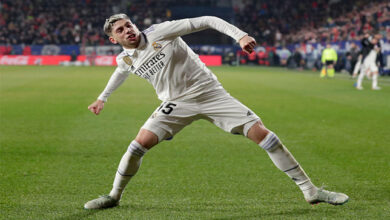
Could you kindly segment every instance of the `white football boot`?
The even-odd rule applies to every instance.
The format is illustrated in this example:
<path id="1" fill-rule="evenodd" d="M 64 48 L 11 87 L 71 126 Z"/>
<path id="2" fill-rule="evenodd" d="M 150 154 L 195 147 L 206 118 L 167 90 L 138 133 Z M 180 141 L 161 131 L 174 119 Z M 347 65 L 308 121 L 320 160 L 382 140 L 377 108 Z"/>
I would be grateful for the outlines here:
<path id="1" fill-rule="evenodd" d="M 103 195 L 96 199 L 89 201 L 84 205 L 84 209 L 102 209 L 114 207 L 119 205 L 119 200 L 116 200 L 111 197 L 108 195 Z"/>
<path id="2" fill-rule="evenodd" d="M 320 187 L 314 195 L 304 199 L 308 200 L 306 201 L 313 205 L 315 204 L 322 203 L 328 203 L 334 205 L 342 205 L 348 202 L 349 198 L 346 194 L 335 192 L 328 191 L 321 188 Z"/>

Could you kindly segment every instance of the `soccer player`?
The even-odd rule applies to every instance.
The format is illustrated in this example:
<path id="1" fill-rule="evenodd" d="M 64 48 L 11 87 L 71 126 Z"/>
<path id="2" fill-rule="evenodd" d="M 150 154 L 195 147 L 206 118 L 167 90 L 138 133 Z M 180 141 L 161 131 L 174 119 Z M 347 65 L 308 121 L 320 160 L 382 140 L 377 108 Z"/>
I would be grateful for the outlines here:
<path id="1" fill-rule="evenodd" d="M 377 64 L 377 57 L 381 50 L 379 41 L 381 37 L 379 34 L 371 39 L 370 44 L 366 48 L 370 48 L 369 52 L 367 56 L 363 58 L 362 64 L 361 71 L 358 78 L 356 86 L 356 89 L 361 90 L 363 89 L 362 84 L 362 83 L 364 76 L 370 77 L 371 78 L 372 76 L 372 90 L 378 90 L 382 89 L 378 86 L 378 80 L 379 70 Z"/>
<path id="2" fill-rule="evenodd" d="M 370 46 L 371 45 L 370 40 L 371 42 L 372 38 L 369 33 L 365 33 L 361 41 L 362 48 L 358 57 L 357 63 L 355 64 L 352 77 L 353 78 L 357 77 L 361 70 L 361 65 L 364 59 L 372 49 Z"/>
<path id="3" fill-rule="evenodd" d="M 323 66 L 320 76 L 322 78 L 326 76 L 333 78 L 335 70 L 334 69 L 334 65 L 337 61 L 337 52 L 332 48 L 330 43 L 327 43 L 325 48 L 322 53 L 322 57 L 321 59 Z"/>
<path id="4" fill-rule="evenodd" d="M 255 40 L 246 33 L 234 26 L 218 18 L 209 16 L 165 22 L 153 25 L 141 33 L 125 14 L 115 14 L 105 21 L 104 30 L 112 43 L 121 45 L 125 50 L 116 57 L 118 65 L 105 88 L 96 101 L 87 108 L 97 115 L 101 112 L 105 103 L 112 92 L 121 85 L 130 73 L 134 74 L 145 79 L 152 84 L 158 96 L 162 103 L 144 124 L 135 139 L 130 144 L 119 164 L 114 180 L 112 189 L 109 194 L 90 201 L 84 205 L 84 209 L 99 209 L 112 207 L 118 205 L 125 187 L 138 170 L 141 164 L 143 156 L 154 146 L 163 141 L 171 138 L 186 126 L 199 119 L 208 120 L 227 132 L 244 135 L 253 141 L 266 151 L 275 165 L 292 179 L 302 191 L 306 200 L 311 204 L 323 202 L 338 205 L 346 203 L 349 198 L 346 194 L 332 192 L 318 188 L 313 184 L 302 168 L 283 144 L 276 134 L 266 128 L 256 114 L 227 93 L 215 76 L 200 60 L 198 56 L 190 49 L 180 36 L 210 28 L 226 34 L 236 40 L 245 52 L 251 53 L 256 44 Z"/>

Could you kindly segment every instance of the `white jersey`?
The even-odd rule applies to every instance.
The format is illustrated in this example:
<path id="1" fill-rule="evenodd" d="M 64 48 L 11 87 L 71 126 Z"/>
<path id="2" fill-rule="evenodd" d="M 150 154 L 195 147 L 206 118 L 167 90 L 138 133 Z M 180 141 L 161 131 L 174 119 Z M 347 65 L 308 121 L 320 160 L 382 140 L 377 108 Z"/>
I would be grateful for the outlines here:
<path id="1" fill-rule="evenodd" d="M 364 73 L 369 75 L 374 72 L 378 72 L 378 67 L 376 64 L 376 60 L 378 52 L 377 50 L 379 49 L 376 45 L 375 46 L 369 53 L 365 58 L 362 65 L 362 69 Z"/>
<path id="2" fill-rule="evenodd" d="M 236 27 L 216 17 L 205 16 L 202 17 L 171 21 L 153 25 L 141 33 L 141 41 L 137 49 L 126 49 L 117 56 L 116 60 L 118 65 L 104 90 L 98 98 L 105 102 L 111 93 L 132 73 L 145 79 L 152 84 L 160 100 L 165 101 L 191 99 L 214 89 L 222 88 L 216 77 L 179 36 L 211 28 L 227 35 L 238 41 L 247 34 Z"/>
<path id="3" fill-rule="evenodd" d="M 376 62 L 377 54 L 377 46 L 375 46 L 369 53 L 367 56 L 368 57 L 365 57 L 363 64 L 363 65 L 367 65 L 368 66 L 369 64 L 374 63 Z"/>

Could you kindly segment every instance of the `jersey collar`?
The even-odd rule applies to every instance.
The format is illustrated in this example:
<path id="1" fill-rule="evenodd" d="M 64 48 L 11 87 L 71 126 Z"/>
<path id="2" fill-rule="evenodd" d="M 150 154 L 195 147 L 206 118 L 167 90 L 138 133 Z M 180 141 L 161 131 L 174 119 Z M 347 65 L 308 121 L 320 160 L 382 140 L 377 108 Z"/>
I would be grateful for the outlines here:
<path id="1" fill-rule="evenodd" d="M 142 31 L 140 34 L 140 36 L 141 34 L 140 39 L 141 37 L 140 42 L 137 48 L 129 49 L 123 48 L 126 53 L 131 56 L 134 56 L 134 53 L 138 50 L 139 50 L 143 49 L 146 45 L 147 41 L 146 37 Z"/>

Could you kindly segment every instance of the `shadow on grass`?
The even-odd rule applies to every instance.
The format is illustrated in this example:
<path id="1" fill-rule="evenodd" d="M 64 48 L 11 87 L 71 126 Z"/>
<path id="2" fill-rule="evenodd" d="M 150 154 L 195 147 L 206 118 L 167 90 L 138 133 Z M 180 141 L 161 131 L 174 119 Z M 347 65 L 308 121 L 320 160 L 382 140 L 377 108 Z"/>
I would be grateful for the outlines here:
<path id="1" fill-rule="evenodd" d="M 260 210 L 246 215 L 231 215 L 223 217 L 211 218 L 215 220 L 230 219 L 260 219 L 265 218 L 270 219 L 268 218 L 275 219 L 296 218 L 302 218 L 307 217 L 314 213 L 318 214 L 318 210 L 315 210 L 311 208 L 306 208 L 302 209 L 295 209 L 287 211 L 277 211 L 271 212 L 267 211 L 265 212 Z"/>
<path id="2" fill-rule="evenodd" d="M 123 209 L 133 210 L 133 213 L 138 212 L 163 212 L 170 213 L 174 212 L 179 213 L 183 213 L 183 217 L 188 217 L 191 213 L 198 212 L 197 215 L 199 215 L 199 212 L 203 212 L 205 218 L 214 219 L 256 219 L 269 218 L 273 219 L 294 218 L 308 217 L 310 216 L 317 215 L 321 212 L 325 215 L 327 211 L 323 210 L 316 209 L 312 207 L 304 208 L 296 208 L 288 210 L 276 210 L 270 211 L 258 210 L 254 210 L 251 208 L 246 209 L 230 206 L 224 206 L 208 207 L 190 206 L 185 207 L 181 206 L 176 207 L 174 206 L 170 207 L 155 205 L 144 206 L 140 205 L 129 204 L 119 207 Z M 214 213 L 214 217 L 209 216 L 210 213 Z M 219 216 L 221 217 L 215 217 L 215 215 Z M 205 213 L 210 212 L 207 214 Z"/>
<path id="3" fill-rule="evenodd" d="M 312 207 L 304 208 L 294 208 L 286 210 L 260 210 L 262 209 L 255 210 L 250 208 L 223 206 L 208 207 L 208 208 L 198 206 L 199 204 L 184 207 L 182 206 L 177 206 L 155 205 L 150 204 L 146 206 L 139 204 L 124 204 L 117 207 L 107 209 L 95 210 L 91 210 L 79 209 L 75 212 L 71 214 L 57 218 L 57 220 L 74 219 L 92 219 L 97 218 L 106 211 L 111 210 L 117 214 L 110 212 L 109 216 L 112 215 L 118 217 L 118 213 L 130 212 L 128 217 L 143 216 L 147 213 L 153 216 L 164 216 L 169 220 L 169 216 L 164 215 L 168 213 L 181 213 L 178 217 L 180 216 L 184 218 L 192 217 L 197 217 L 217 220 L 228 219 L 282 219 L 289 218 L 306 219 L 317 216 L 326 216 L 330 209 L 320 209 Z"/>
<path id="4" fill-rule="evenodd" d="M 82 219 L 87 218 L 98 213 L 108 209 L 91 210 L 81 209 L 77 209 L 77 212 L 64 216 L 56 218 L 54 219 L 59 220 Z M 110 208 L 110 209 L 114 209 L 115 207 L 114 208 Z"/>

